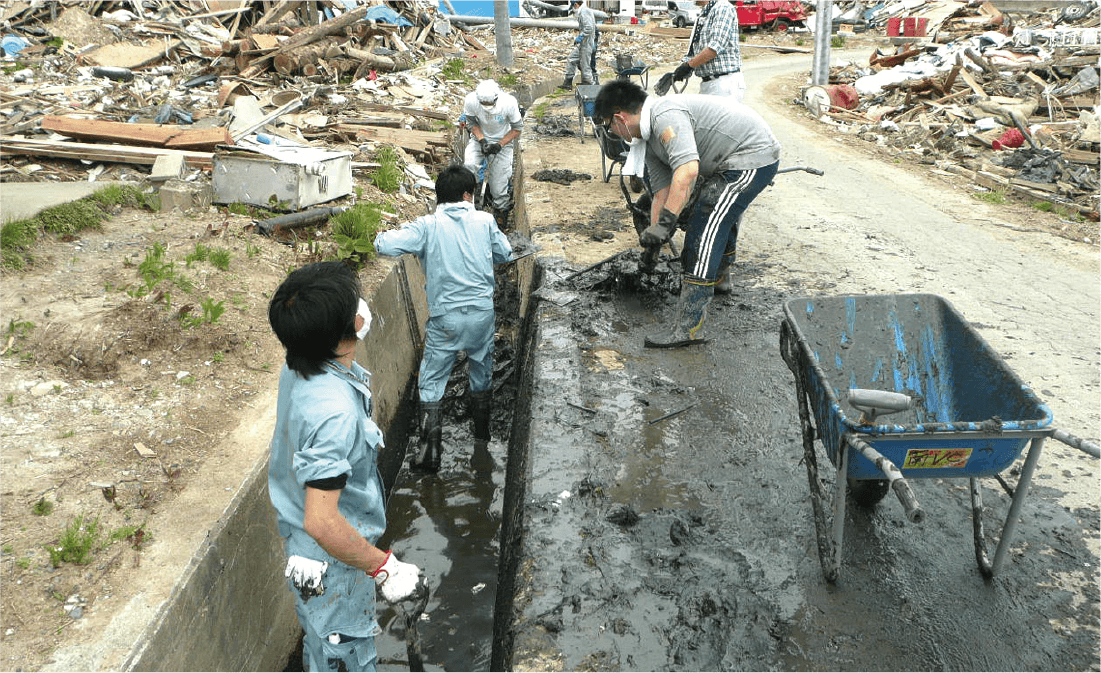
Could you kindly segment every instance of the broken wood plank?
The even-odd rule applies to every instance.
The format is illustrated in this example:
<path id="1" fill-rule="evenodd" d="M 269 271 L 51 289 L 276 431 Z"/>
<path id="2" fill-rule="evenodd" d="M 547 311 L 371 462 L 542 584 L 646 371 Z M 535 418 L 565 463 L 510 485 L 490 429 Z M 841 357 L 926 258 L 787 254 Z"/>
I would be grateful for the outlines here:
<path id="1" fill-rule="evenodd" d="M 965 68 L 960 71 L 959 75 L 968 85 L 974 93 L 984 97 L 988 97 L 987 93 L 966 68 Z"/>
<path id="2" fill-rule="evenodd" d="M 212 152 L 202 152 L 183 150 L 169 150 L 162 148 L 99 144 L 67 141 L 32 140 L 0 135 L 0 144 L 3 148 L 2 154 L 54 157 L 75 160 L 81 160 L 142 165 L 153 165 L 158 157 L 167 154 L 182 154 L 190 168 L 212 169 L 213 157 Z"/>
<path id="3" fill-rule="evenodd" d="M 169 147 L 177 149 L 208 150 L 212 151 L 217 144 L 233 144 L 228 129 L 221 127 L 205 129 L 191 129 L 174 125 L 136 124 L 57 116 L 45 116 L 41 122 L 41 128 L 70 137 L 84 140 L 111 141 L 122 144 Z"/>

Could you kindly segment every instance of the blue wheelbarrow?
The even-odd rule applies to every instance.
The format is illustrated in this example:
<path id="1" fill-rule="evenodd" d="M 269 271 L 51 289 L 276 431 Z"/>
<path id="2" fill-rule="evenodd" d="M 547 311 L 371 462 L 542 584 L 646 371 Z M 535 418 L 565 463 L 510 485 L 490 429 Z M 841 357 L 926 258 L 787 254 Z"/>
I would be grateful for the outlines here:
<path id="1" fill-rule="evenodd" d="M 1051 427 L 1052 413 L 945 299 L 929 293 L 798 298 L 785 303 L 780 339 L 780 353 L 795 379 L 804 452 L 820 559 L 827 582 L 835 582 L 840 571 L 847 493 L 860 505 L 871 506 L 893 490 L 911 522 L 920 523 L 925 515 L 910 485 L 910 480 L 925 478 L 969 478 L 975 555 L 981 574 L 989 580 L 1003 563 L 1045 439 L 1051 437 L 1096 457 L 1101 456 L 1099 446 Z M 982 520 L 983 509 L 979 478 L 992 476 L 1010 493 L 1011 503 L 992 562 L 988 557 Z M 819 481 L 815 438 L 821 442 L 837 473 L 830 507 Z M 1028 449 L 1015 489 L 999 476 Z"/>

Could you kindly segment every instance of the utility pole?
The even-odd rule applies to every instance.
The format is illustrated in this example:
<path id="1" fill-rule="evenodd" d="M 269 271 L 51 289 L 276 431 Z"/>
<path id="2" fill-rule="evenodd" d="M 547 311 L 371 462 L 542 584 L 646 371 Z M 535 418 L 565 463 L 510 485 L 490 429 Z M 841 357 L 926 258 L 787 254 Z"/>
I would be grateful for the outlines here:
<path id="1" fill-rule="evenodd" d="M 496 62 L 503 67 L 511 67 L 514 62 L 511 35 L 511 26 L 509 18 L 509 2 L 505 0 L 494 0 L 494 28 L 496 48 Z"/>
<path id="2" fill-rule="evenodd" d="M 828 84 L 832 30 L 832 0 L 817 0 L 815 19 L 815 44 L 812 73 L 812 84 L 816 86 L 823 86 Z"/>

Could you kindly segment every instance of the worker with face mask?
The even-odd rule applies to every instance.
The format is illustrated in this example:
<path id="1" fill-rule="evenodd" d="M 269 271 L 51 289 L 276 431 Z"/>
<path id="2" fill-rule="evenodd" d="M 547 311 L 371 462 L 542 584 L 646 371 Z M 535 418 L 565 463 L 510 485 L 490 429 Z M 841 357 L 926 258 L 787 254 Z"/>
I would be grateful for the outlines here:
<path id="1" fill-rule="evenodd" d="M 670 240 L 682 219 L 687 229 L 680 261 L 683 274 L 679 298 L 672 318 L 662 333 L 646 337 L 645 347 L 678 347 L 705 343 L 702 333 L 707 310 L 720 277 L 725 274 L 734 257 L 740 221 L 746 208 L 771 181 L 777 171 L 781 146 L 762 117 L 747 106 L 720 97 L 696 94 L 651 97 L 635 83 L 619 79 L 603 85 L 595 100 L 593 116 L 605 129 L 625 140 L 643 139 L 646 143 L 645 162 L 653 194 L 650 210 L 650 226 L 640 233 L 640 245 L 655 258 L 658 250 Z"/>
<path id="2" fill-rule="evenodd" d="M 580 68 L 583 85 L 591 85 L 596 83 L 596 78 L 594 58 L 596 46 L 596 19 L 593 11 L 587 4 L 586 0 L 571 0 L 571 11 L 575 11 L 578 22 L 578 34 L 575 38 L 573 49 L 568 59 L 563 83 L 558 87 L 564 89 L 572 89 L 575 75 Z"/>
<path id="3" fill-rule="evenodd" d="M 483 80 L 465 97 L 463 115 L 470 131 L 470 137 L 465 148 L 464 166 L 477 177 L 486 161 L 485 176 L 491 194 L 495 217 L 500 228 L 506 228 L 508 216 L 511 210 L 511 195 L 509 187 L 513 172 L 514 148 L 523 128 L 523 122 L 518 103 L 514 96 L 501 90 L 494 80 Z"/>
<path id="4" fill-rule="evenodd" d="M 295 600 L 297 615 L 304 633 L 303 656 L 306 671 L 375 671 L 377 656 L 374 639 L 380 629 L 374 614 L 376 586 L 389 603 L 411 598 L 421 586 L 419 567 L 399 561 L 396 555 L 374 546 L 386 528 L 385 491 L 377 463 L 384 436 L 373 420 L 369 373 L 355 361 L 355 349 L 371 328 L 371 311 L 360 295 L 358 277 L 343 261 L 310 264 L 291 272 L 275 292 L 269 306 L 269 323 L 287 352 L 279 381 L 275 428 L 270 449 L 268 489 L 288 559 L 284 573 Z"/>

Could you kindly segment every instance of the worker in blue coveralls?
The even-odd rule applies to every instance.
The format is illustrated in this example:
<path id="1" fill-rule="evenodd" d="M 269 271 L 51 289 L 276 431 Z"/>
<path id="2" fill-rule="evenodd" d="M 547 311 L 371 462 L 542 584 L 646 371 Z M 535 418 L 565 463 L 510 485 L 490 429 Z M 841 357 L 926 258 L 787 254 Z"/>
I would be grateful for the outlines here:
<path id="1" fill-rule="evenodd" d="M 573 49 L 568 57 L 563 83 L 558 87 L 564 89 L 572 89 L 574 76 L 580 68 L 583 85 L 591 85 L 596 83 L 595 59 L 596 41 L 596 21 L 594 13 L 585 0 L 572 0 L 570 4 L 571 10 L 576 12 L 578 23 L 578 34 L 575 38 Z"/>
<path id="2" fill-rule="evenodd" d="M 650 96 L 636 83 L 619 79 L 603 85 L 594 102 L 593 119 L 628 142 L 638 137 L 646 141 L 645 164 L 653 192 L 649 227 L 640 233 L 640 244 L 652 257 L 674 234 L 680 218 L 687 226 L 681 258 L 682 284 L 675 312 L 665 332 L 645 338 L 645 347 L 678 347 L 705 343 L 702 334 L 707 309 L 726 260 L 733 259 L 742 213 L 763 189 L 769 185 L 777 171 L 781 146 L 763 118 L 749 107 L 721 97 L 696 94 Z"/>
<path id="3" fill-rule="evenodd" d="M 474 90 L 465 97 L 463 114 L 471 133 L 464 154 L 464 165 L 472 174 L 477 175 L 483 161 L 488 161 L 485 178 L 493 199 L 494 215 L 499 226 L 505 227 L 511 207 L 511 198 L 509 186 L 513 171 L 514 148 L 523 128 L 523 122 L 518 103 L 514 96 L 501 90 L 494 80 L 482 80 Z"/>
<path id="4" fill-rule="evenodd" d="M 370 328 L 371 315 L 354 272 L 341 261 L 315 263 L 292 271 L 275 292 L 269 305 L 269 322 L 286 351 L 286 362 L 280 374 L 275 429 L 271 445 L 268 486 L 288 560 L 284 571 L 295 597 L 297 616 L 304 631 L 303 660 L 305 671 L 374 671 L 377 658 L 374 639 L 379 630 L 375 615 L 376 585 L 387 601 L 396 602 L 413 596 L 418 590 L 420 569 L 374 546 L 386 527 L 384 486 L 376 465 L 383 437 L 373 420 L 369 373 L 353 360 L 356 346 Z"/>
<path id="5" fill-rule="evenodd" d="M 442 454 L 442 400 L 448 379 L 459 352 L 466 351 L 469 380 L 470 404 L 476 448 L 489 442 L 495 323 L 494 296 L 495 284 L 493 264 L 511 261 L 512 248 L 489 214 L 476 210 L 472 204 L 476 183 L 474 174 L 463 166 L 450 166 L 441 173 L 435 184 L 437 206 L 434 213 L 420 217 L 398 229 L 379 233 L 374 242 L 375 250 L 382 255 L 395 256 L 408 253 L 418 256 L 424 269 L 429 312 L 418 384 L 421 409 L 421 449 L 412 461 L 414 467 L 432 472 L 439 471 Z"/>

